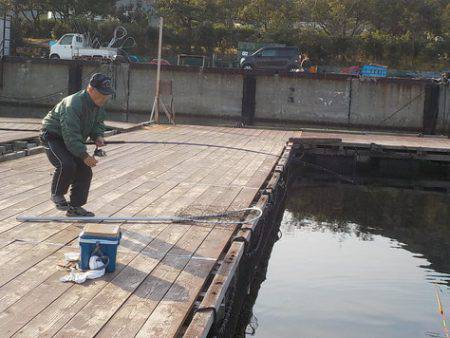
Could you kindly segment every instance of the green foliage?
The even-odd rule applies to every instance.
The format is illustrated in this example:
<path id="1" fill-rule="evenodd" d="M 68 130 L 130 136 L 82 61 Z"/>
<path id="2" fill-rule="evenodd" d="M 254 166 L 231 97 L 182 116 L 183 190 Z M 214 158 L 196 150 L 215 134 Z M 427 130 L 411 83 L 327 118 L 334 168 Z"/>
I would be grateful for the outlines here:
<path id="1" fill-rule="evenodd" d="M 131 52 L 152 55 L 156 53 L 157 29 L 149 25 L 150 19 L 161 15 L 165 19 L 164 34 L 165 53 L 186 53 L 208 55 L 214 54 L 234 55 L 239 41 L 283 43 L 287 45 L 294 45 L 309 53 L 313 61 L 319 64 L 353 65 L 373 62 L 393 67 L 438 69 L 450 66 L 450 4 L 448 0 L 257 0 L 250 1 L 238 0 L 157 0 L 154 13 L 147 13 L 139 6 L 132 8 L 114 8 L 115 0 L 0 0 L 0 5 L 13 12 L 16 31 L 28 37 L 49 37 L 56 38 L 67 32 L 84 30 L 97 33 L 101 41 L 109 41 L 116 25 L 124 25 L 137 42 L 137 47 Z M 50 20 L 44 19 L 46 11 L 60 13 L 61 19 Z M 23 14 L 32 9 L 32 14 Z M 92 19 L 101 16 L 101 21 Z"/>
<path id="2" fill-rule="evenodd" d="M 417 67 L 435 69 L 449 66 L 450 8 L 448 1 L 432 0 L 413 0 L 403 1 L 381 0 L 286 0 L 282 1 L 268 0 L 242 1 L 209 0 L 159 0 L 157 9 L 166 19 L 166 40 L 176 52 L 197 53 L 202 52 L 208 54 L 229 51 L 236 47 L 238 41 L 273 42 L 295 45 L 308 52 L 317 63 L 348 65 L 371 62 L 385 64 L 392 67 Z"/>
<path id="3" fill-rule="evenodd" d="M 99 15 L 105 15 L 112 14 L 115 2 L 114 0 L 94 0 L 96 1 L 88 0 L 46 0 L 42 1 L 38 1 L 43 5 L 40 6 L 45 6 L 48 10 L 61 15 L 66 19 L 72 16 L 78 17 L 82 15 L 92 17 Z"/>

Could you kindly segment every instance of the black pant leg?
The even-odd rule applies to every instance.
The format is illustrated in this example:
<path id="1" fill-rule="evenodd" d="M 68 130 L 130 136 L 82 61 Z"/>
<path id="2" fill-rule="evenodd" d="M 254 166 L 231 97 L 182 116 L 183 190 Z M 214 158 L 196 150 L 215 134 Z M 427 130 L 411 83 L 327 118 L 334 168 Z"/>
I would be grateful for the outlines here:
<path id="1" fill-rule="evenodd" d="M 84 163 L 82 159 L 78 158 L 75 158 L 76 168 L 75 174 L 71 189 L 70 198 L 70 203 L 72 206 L 79 207 L 84 205 L 87 201 L 91 182 L 92 178 L 92 169 Z"/>
<path id="2" fill-rule="evenodd" d="M 46 153 L 49 160 L 51 164 L 55 167 L 55 171 L 53 176 L 52 183 L 51 191 L 53 195 L 65 195 L 68 191 L 69 186 L 73 181 L 75 177 L 76 167 L 77 167 L 75 162 L 74 157 L 67 149 L 63 141 L 61 140 L 49 140 L 46 145 Z"/>

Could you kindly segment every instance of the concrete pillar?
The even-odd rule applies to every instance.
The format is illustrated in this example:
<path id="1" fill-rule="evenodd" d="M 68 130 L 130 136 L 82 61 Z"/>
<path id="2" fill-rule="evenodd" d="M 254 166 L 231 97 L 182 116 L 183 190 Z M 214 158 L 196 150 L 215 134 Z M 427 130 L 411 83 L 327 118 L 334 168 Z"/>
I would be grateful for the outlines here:
<path id="1" fill-rule="evenodd" d="M 243 86 L 242 109 L 242 123 L 245 125 L 253 125 L 255 114 L 256 92 L 256 79 L 254 75 L 244 75 Z"/>
<path id="2" fill-rule="evenodd" d="M 68 71 L 68 94 L 70 95 L 75 93 L 81 90 L 82 82 L 82 67 L 77 61 L 73 61 L 73 63 L 69 66 Z"/>
<path id="3" fill-rule="evenodd" d="M 423 133 L 431 135 L 436 133 L 436 129 L 437 122 L 439 111 L 439 103 L 440 89 L 438 84 L 426 84 L 424 90 L 425 88 L 425 94 L 423 116 Z"/>

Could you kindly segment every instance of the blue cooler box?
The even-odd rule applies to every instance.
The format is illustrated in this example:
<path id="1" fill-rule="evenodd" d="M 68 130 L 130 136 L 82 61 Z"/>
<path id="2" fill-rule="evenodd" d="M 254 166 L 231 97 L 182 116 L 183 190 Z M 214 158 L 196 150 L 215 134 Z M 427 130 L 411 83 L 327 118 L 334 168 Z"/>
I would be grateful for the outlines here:
<path id="1" fill-rule="evenodd" d="M 81 252 L 80 255 L 80 270 L 89 270 L 89 260 L 92 255 L 103 256 L 108 256 L 108 263 L 106 267 L 106 272 L 114 272 L 116 267 L 116 260 L 117 250 L 121 237 L 120 229 L 118 225 L 98 224 L 90 224 L 85 226 L 79 237 L 79 243 Z"/>

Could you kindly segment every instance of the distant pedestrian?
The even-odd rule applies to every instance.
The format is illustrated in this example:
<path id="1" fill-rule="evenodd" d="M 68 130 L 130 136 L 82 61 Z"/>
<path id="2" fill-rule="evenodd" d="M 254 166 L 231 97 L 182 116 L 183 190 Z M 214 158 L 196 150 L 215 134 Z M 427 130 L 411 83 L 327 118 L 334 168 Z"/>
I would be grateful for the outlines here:
<path id="1" fill-rule="evenodd" d="M 306 53 L 305 52 L 302 56 L 300 65 L 303 72 L 309 72 L 311 67 L 313 66 L 313 65 L 310 59 L 308 54 Z"/>
<path id="2" fill-rule="evenodd" d="M 439 79 L 439 83 L 444 85 L 448 85 L 450 80 L 450 70 L 449 72 L 445 72 L 441 74 L 441 78 Z"/>

